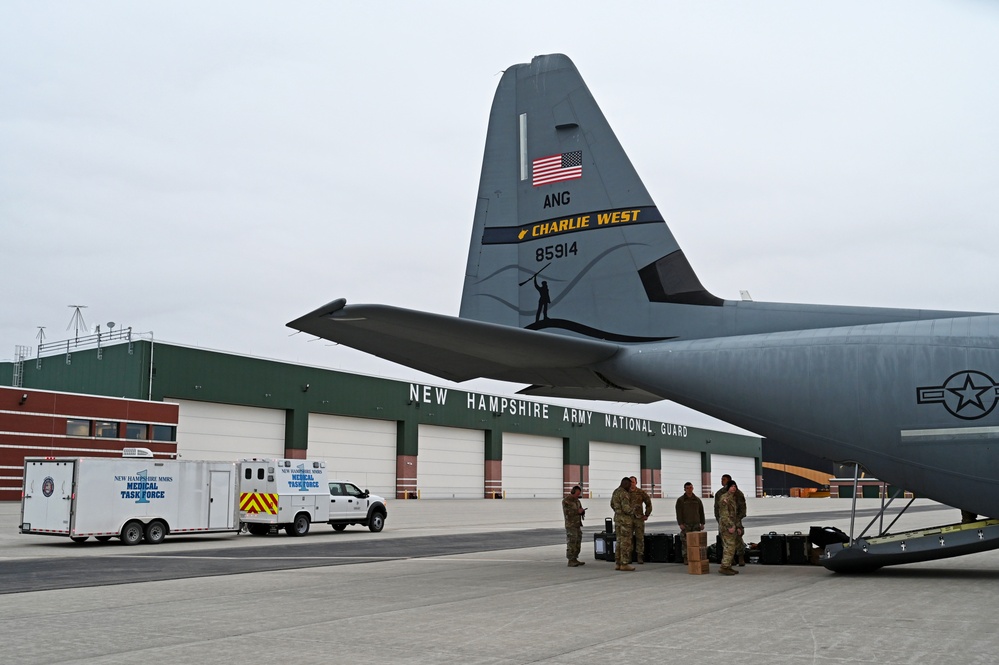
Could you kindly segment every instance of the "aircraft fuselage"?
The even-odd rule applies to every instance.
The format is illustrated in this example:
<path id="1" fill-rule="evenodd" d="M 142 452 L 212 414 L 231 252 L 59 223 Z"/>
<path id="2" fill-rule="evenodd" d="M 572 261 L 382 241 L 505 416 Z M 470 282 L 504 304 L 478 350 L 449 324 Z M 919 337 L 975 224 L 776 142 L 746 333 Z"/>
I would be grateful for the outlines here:
<path id="1" fill-rule="evenodd" d="M 624 350 L 600 369 L 614 380 L 638 387 L 770 438 L 790 444 L 821 457 L 839 461 L 859 460 L 875 476 L 920 495 L 986 515 L 999 515 L 999 429 L 989 418 L 999 401 L 999 386 L 994 379 L 999 362 L 999 314 L 968 317 L 900 322 L 635 345 Z"/>

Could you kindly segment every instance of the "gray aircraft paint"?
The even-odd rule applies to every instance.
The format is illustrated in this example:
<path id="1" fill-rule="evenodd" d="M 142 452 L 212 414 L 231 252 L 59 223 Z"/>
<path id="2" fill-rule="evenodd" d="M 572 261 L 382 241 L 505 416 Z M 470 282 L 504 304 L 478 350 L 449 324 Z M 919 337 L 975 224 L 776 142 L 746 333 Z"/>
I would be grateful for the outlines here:
<path id="1" fill-rule="evenodd" d="M 506 69 L 496 94 L 490 117 L 459 318 L 376 305 L 347 305 L 339 299 L 288 325 L 451 380 L 485 377 L 530 384 L 524 394 L 641 402 L 668 399 L 768 437 L 835 461 L 858 461 L 879 478 L 924 496 L 981 514 L 999 516 L 999 461 L 992 447 L 999 443 L 999 385 L 999 316 L 977 313 L 724 301 L 705 291 L 570 59 L 552 54 Z M 540 295 L 535 283 L 548 282 L 547 319 L 538 316 Z M 543 164 L 556 182 L 538 183 Z"/>

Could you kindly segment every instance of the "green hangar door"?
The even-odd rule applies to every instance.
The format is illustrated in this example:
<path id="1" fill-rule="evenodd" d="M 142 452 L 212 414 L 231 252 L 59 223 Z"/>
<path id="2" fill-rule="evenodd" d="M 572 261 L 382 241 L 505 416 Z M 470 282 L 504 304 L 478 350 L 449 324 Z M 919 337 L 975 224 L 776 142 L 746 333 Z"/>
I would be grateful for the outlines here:
<path id="1" fill-rule="evenodd" d="M 382 496 L 394 496 L 396 484 L 397 423 L 392 421 L 310 413 L 309 417 L 308 440 L 308 458 L 326 460 L 329 478 L 349 481 L 361 488 Z"/>
<path id="2" fill-rule="evenodd" d="M 166 402 L 179 404 L 179 417 L 177 429 L 177 446 L 178 458 L 184 460 L 212 460 L 233 461 L 246 458 L 285 457 L 285 411 L 281 409 L 271 409 L 166 398 Z"/>
<path id="3" fill-rule="evenodd" d="M 483 431 L 421 424 L 419 430 L 417 473 L 417 487 L 421 498 L 429 499 L 440 498 L 469 498 L 482 499 L 484 495 L 485 460 Z"/>
<path id="4" fill-rule="evenodd" d="M 591 498 L 610 498 L 613 492 L 621 483 L 622 478 L 628 476 L 640 477 L 641 466 L 640 447 L 635 445 L 591 441 L 589 448 L 589 485 Z"/>
<path id="5" fill-rule="evenodd" d="M 503 434 L 502 461 L 502 485 L 506 498 L 558 498 L 562 497 L 563 481 L 563 440 L 559 438 L 506 432 Z"/>

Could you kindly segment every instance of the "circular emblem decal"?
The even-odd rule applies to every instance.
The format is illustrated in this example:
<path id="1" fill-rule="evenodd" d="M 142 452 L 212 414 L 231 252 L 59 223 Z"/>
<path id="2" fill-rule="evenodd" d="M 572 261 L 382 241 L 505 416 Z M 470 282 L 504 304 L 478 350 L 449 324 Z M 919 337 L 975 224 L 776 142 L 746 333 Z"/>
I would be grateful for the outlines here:
<path id="1" fill-rule="evenodd" d="M 54 480 L 51 476 L 44 478 L 42 485 L 42 492 L 45 497 L 51 497 L 54 492 Z"/>
<path id="2" fill-rule="evenodd" d="M 940 386 L 925 386 L 917 389 L 917 404 L 941 403 L 951 415 L 964 420 L 978 419 L 990 414 L 999 402 L 999 385 L 988 375 L 978 370 L 964 370 L 951 375 Z"/>

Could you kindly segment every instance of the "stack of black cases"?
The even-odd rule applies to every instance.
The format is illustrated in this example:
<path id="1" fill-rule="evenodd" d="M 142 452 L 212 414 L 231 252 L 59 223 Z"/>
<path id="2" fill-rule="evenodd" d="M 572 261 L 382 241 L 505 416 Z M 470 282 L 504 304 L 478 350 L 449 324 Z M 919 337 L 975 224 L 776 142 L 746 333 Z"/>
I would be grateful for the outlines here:
<path id="1" fill-rule="evenodd" d="M 777 534 L 775 531 L 761 536 L 760 547 L 760 563 L 768 565 L 782 565 L 787 563 L 788 553 L 787 536 L 784 534 Z"/>
<path id="2" fill-rule="evenodd" d="M 683 557 L 682 534 L 672 534 L 659 533 L 645 535 L 645 552 L 644 561 L 651 563 L 683 563 Z M 615 533 L 597 532 L 594 535 L 594 556 L 595 560 L 615 561 L 616 546 L 617 546 Z M 637 550 L 633 546 L 632 562 L 637 562 Z M 717 548 L 720 558 L 721 548 L 721 541 L 719 536 Z"/>

